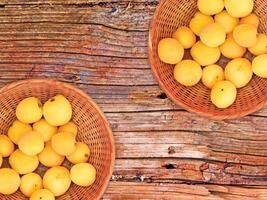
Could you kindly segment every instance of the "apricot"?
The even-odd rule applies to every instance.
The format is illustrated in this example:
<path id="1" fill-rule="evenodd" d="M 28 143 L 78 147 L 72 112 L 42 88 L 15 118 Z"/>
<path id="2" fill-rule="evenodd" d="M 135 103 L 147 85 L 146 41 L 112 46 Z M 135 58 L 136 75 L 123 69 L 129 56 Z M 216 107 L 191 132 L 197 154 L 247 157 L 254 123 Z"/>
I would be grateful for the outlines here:
<path id="1" fill-rule="evenodd" d="M 53 193 L 47 189 L 38 189 L 40 190 L 36 190 L 35 193 L 34 191 L 30 198 L 30 200 L 55 200 L 55 197 Z"/>
<path id="2" fill-rule="evenodd" d="M 30 173 L 23 176 L 22 175 L 21 181 L 20 190 L 25 196 L 30 197 L 34 191 L 41 189 L 43 187 L 42 180 L 41 176 L 35 173 Z"/>
<path id="3" fill-rule="evenodd" d="M 64 194 L 69 188 L 71 184 L 70 172 L 69 171 L 67 168 L 60 166 L 55 166 L 57 167 L 53 167 L 47 170 L 43 177 L 43 184 L 44 188 L 50 190 L 55 196 L 59 196 Z"/>
<path id="4" fill-rule="evenodd" d="M 93 184 L 96 179 L 96 170 L 93 165 L 92 165 L 88 163 L 80 163 L 75 165 L 71 168 L 70 175 L 71 179 L 76 185 L 83 186 L 89 186 Z"/>
<path id="5" fill-rule="evenodd" d="M 76 149 L 73 153 L 68 156 L 67 157 L 67 158 L 71 163 L 76 164 L 84 162 L 87 162 L 88 159 L 90 154 L 90 150 L 87 144 L 81 142 L 77 142 L 76 145 Z"/>
<path id="6" fill-rule="evenodd" d="M 263 78 L 267 78 L 267 54 L 263 54 L 263 55 L 258 56 L 255 58 L 254 59 L 252 63 L 252 69 L 254 73 L 258 76 Z"/>
<path id="7" fill-rule="evenodd" d="M 35 97 L 30 97 L 25 99 L 20 102 L 19 103 L 16 109 L 16 115 L 18 119 L 19 120 L 24 123 L 29 124 L 36 122 L 40 120 L 43 114 L 42 109 L 42 105 L 40 101 Z"/>
<path id="8" fill-rule="evenodd" d="M 224 80 L 224 71 L 221 66 L 214 64 L 212 65 L 206 66 L 203 70 L 202 81 L 205 86 L 209 88 L 212 88 L 215 84 L 216 82 Z"/>
<path id="9" fill-rule="evenodd" d="M 25 133 L 32 131 L 32 127 L 28 124 L 23 123 L 18 120 L 14 121 L 12 125 L 8 130 L 8 137 L 10 138 L 13 143 L 18 144 L 18 142 L 21 136 Z"/>
<path id="10" fill-rule="evenodd" d="M 200 65 L 195 61 L 191 60 L 183 60 L 175 66 L 174 72 L 174 76 L 177 81 L 178 82 L 183 85 L 186 86 L 193 86 L 197 84 L 201 79 L 202 73 L 202 69 Z"/>
<path id="11" fill-rule="evenodd" d="M 45 147 L 42 152 L 38 155 L 39 160 L 43 165 L 47 167 L 51 167 L 60 166 L 63 162 L 65 158 L 64 156 L 60 155 L 54 151 L 51 145 L 51 143 L 50 141 L 46 143 Z"/>
<path id="12" fill-rule="evenodd" d="M 197 12 L 191 20 L 189 26 L 192 31 L 197 35 L 199 36 L 200 33 L 205 26 L 214 22 L 214 19 L 210 16 L 204 14 L 200 12 Z"/>
<path id="13" fill-rule="evenodd" d="M 210 65 L 215 63 L 219 60 L 221 53 L 219 48 L 217 47 L 209 47 L 205 45 L 205 44 L 200 41 L 199 41 L 192 47 L 190 52 L 193 59 L 197 62 L 202 66 L 205 66 Z"/>
<path id="14" fill-rule="evenodd" d="M 214 20 L 215 18 L 215 23 L 220 24 L 223 28 L 224 26 L 224 29 L 227 34 L 232 32 L 234 29 L 239 23 L 239 19 L 231 16 L 227 11 L 223 11 L 221 12 L 216 15 L 215 14 Z"/>
<path id="15" fill-rule="evenodd" d="M 222 109 L 228 108 L 230 106 L 235 102 L 237 95 L 237 90 L 233 83 L 232 83 L 229 81 L 219 81 L 212 87 L 211 94 L 211 100 L 214 105 L 219 108 Z"/>
<path id="16" fill-rule="evenodd" d="M 231 59 L 238 58 L 242 57 L 245 53 L 246 52 L 246 48 L 241 46 L 235 42 L 234 38 L 230 35 L 229 35 L 223 44 L 219 47 L 223 56 L 224 56 Z"/>
<path id="17" fill-rule="evenodd" d="M 158 55 L 161 61 L 168 64 L 176 64 L 181 61 L 184 55 L 184 49 L 182 45 L 180 44 L 178 40 L 171 38 L 165 38 L 160 41 L 158 45 Z"/>
<path id="18" fill-rule="evenodd" d="M 19 149 L 24 153 L 30 156 L 33 156 L 39 154 L 44 148 L 44 139 L 42 135 L 38 132 L 34 131 L 33 131 L 23 134 L 19 140 L 18 145 Z"/>
<path id="19" fill-rule="evenodd" d="M 251 62 L 247 59 L 243 58 L 238 58 L 233 60 L 232 60 L 226 65 L 225 72 L 225 78 L 230 81 L 234 84 L 236 88 L 241 88 L 247 85 L 252 78 L 253 75 Z"/>
<path id="20" fill-rule="evenodd" d="M 12 169 L 8 168 L 4 168 L 0 169 L 0 193 L 6 195 L 10 195 L 16 192 L 18 189 L 20 185 L 21 179 L 20 181 L 20 177 L 18 173 Z"/>
<path id="21" fill-rule="evenodd" d="M 52 137 L 53 135 L 57 133 L 57 127 L 55 126 L 50 125 L 45 119 L 42 119 L 37 122 L 33 124 L 33 130 L 38 132 L 39 133 L 43 136 L 45 142 L 49 141 Z"/>
<path id="22" fill-rule="evenodd" d="M 25 174 L 33 172 L 38 167 L 39 163 L 38 157 L 36 156 L 29 156 L 25 154 L 19 150 L 17 148 L 17 150 L 13 152 L 9 158 L 9 163 L 12 168 L 20 174 Z"/>
<path id="23" fill-rule="evenodd" d="M 240 20 L 240 24 L 250 24 L 256 27 L 257 29 L 258 27 L 260 22 L 258 16 L 254 13 L 251 14 L 241 19 Z"/>
<path id="24" fill-rule="evenodd" d="M 197 4 L 198 8 L 203 14 L 210 15 L 214 15 L 220 12 L 224 9 L 224 1 L 222 0 L 198 0 Z"/>
<path id="25" fill-rule="evenodd" d="M 49 124 L 53 126 L 61 126 L 69 122 L 72 116 L 72 108 L 70 103 L 67 98 L 62 95 L 56 95 L 48 100 L 44 105 L 43 108 L 44 117 Z"/>
<path id="26" fill-rule="evenodd" d="M 75 136 L 73 133 L 65 132 L 60 132 L 52 137 L 51 144 L 54 151 L 60 155 L 67 156 L 71 155 L 76 149 L 75 142 L 76 144 Z"/>
<path id="27" fill-rule="evenodd" d="M 209 47 L 217 47 L 222 44 L 224 43 L 226 37 L 226 33 L 224 27 L 217 23 L 211 23 L 213 24 L 208 24 L 208 25 L 204 27 L 200 34 L 200 38 L 203 43 Z"/>
<path id="28" fill-rule="evenodd" d="M 68 132 L 73 133 L 76 137 L 78 132 L 78 128 L 77 125 L 73 122 L 72 121 L 68 122 L 68 123 L 64 125 L 59 127 L 58 132 Z"/>
<path id="29" fill-rule="evenodd" d="M 229 14 L 234 17 L 239 18 L 248 16 L 252 11 L 254 6 L 254 0 L 225 0 L 224 3 L 225 3 L 225 7 Z"/>
<path id="30" fill-rule="evenodd" d="M 196 42 L 196 37 L 192 30 L 187 27 L 183 26 L 179 28 L 178 28 L 176 32 L 173 34 L 173 38 L 179 41 L 181 45 L 182 45 L 184 49 L 188 49 L 192 47 Z"/>
<path id="31" fill-rule="evenodd" d="M 250 47 L 254 46 L 257 42 L 257 30 L 255 26 L 248 24 L 241 24 L 236 27 L 233 32 L 233 37 L 237 44 L 238 44 L 243 47 Z"/>
<path id="32" fill-rule="evenodd" d="M 7 157 L 11 155 L 12 152 L 13 154 L 14 149 L 14 145 L 10 139 L 5 135 L 0 135 L 0 153 L 3 157 Z"/>
<path id="33" fill-rule="evenodd" d="M 249 48 L 248 49 L 253 55 L 258 56 L 262 54 L 266 54 L 267 52 L 267 35 L 263 34 L 258 34 L 257 39 L 257 40 L 256 44 Z"/>

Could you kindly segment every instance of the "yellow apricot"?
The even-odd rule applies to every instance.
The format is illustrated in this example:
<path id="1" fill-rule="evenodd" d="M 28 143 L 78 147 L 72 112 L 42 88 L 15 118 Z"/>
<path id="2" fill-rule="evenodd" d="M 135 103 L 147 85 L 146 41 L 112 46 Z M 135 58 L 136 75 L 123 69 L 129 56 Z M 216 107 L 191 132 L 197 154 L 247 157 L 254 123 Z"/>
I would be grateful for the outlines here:
<path id="1" fill-rule="evenodd" d="M 22 175 L 20 189 L 23 194 L 28 197 L 30 197 L 34 191 L 35 191 L 42 188 L 43 184 L 42 183 L 42 179 L 40 175 L 36 173 L 30 173 L 23 176 Z"/>
<path id="2" fill-rule="evenodd" d="M 226 37 L 226 33 L 224 29 L 224 27 L 217 23 L 211 23 L 213 24 L 209 24 L 201 31 L 200 36 L 201 41 L 206 45 L 210 47 L 217 47 L 222 44 L 224 43 Z"/>
<path id="3" fill-rule="evenodd" d="M 230 81 L 234 84 L 236 88 L 240 88 L 246 86 L 252 78 L 253 75 L 251 62 L 247 59 L 243 58 L 238 58 L 233 60 L 232 60 L 226 65 L 225 70 L 225 78 Z"/>
<path id="4" fill-rule="evenodd" d="M 221 66 L 214 64 L 212 65 L 206 66 L 203 70 L 202 81 L 205 86 L 209 88 L 211 88 L 219 81 L 225 80 L 224 79 L 224 71 Z"/>
<path id="5" fill-rule="evenodd" d="M 9 158 L 9 163 L 12 168 L 20 174 L 25 174 L 33 172 L 38 166 L 39 165 L 39 161 L 37 156 L 29 156 L 25 154 L 19 150 L 18 149 L 14 151 Z"/>
<path id="6" fill-rule="evenodd" d="M 256 27 L 257 29 L 258 27 L 260 22 L 258 16 L 254 13 L 251 14 L 241 19 L 240 20 L 240 24 L 250 24 Z"/>
<path id="7" fill-rule="evenodd" d="M 65 157 L 61 155 L 60 155 L 54 151 L 51 145 L 51 143 L 50 141 L 46 143 L 45 147 L 41 153 L 39 154 L 38 155 L 39 160 L 43 165 L 47 167 L 51 167 L 60 166 L 63 162 Z"/>
<path id="8" fill-rule="evenodd" d="M 52 137 L 51 144 L 54 151 L 60 155 L 67 156 L 71 155 L 76 149 L 75 142 L 76 144 L 75 136 L 73 133 L 65 132 L 60 132 Z"/>
<path id="9" fill-rule="evenodd" d="M 32 129 L 31 125 L 27 124 L 24 123 L 19 121 L 20 120 L 15 120 L 12 125 L 8 130 L 8 136 L 11 140 L 13 143 L 18 144 L 18 142 L 21 136 L 25 133 L 32 131 Z"/>
<path id="10" fill-rule="evenodd" d="M 252 69 L 254 73 L 258 76 L 263 78 L 267 78 L 267 54 L 263 54 L 263 55 L 258 56 L 255 58 L 254 59 L 252 63 Z"/>
<path id="11" fill-rule="evenodd" d="M 165 38 L 160 41 L 158 45 L 158 55 L 161 61 L 168 64 L 176 64 L 181 61 L 184 55 L 184 49 L 182 45 L 175 39 L 171 38 Z"/>
<path id="12" fill-rule="evenodd" d="M 24 153 L 30 156 L 33 156 L 39 154 L 44 148 L 44 139 L 42 135 L 38 132 L 34 131 L 33 131 L 23 134 L 19 140 L 18 145 L 19 149 Z"/>
<path id="13" fill-rule="evenodd" d="M 203 14 L 210 15 L 214 15 L 220 12 L 224 9 L 224 1 L 222 0 L 198 0 L 197 4 L 198 8 Z"/>
<path id="14" fill-rule="evenodd" d="M 195 61 L 191 60 L 183 60 L 175 66 L 174 72 L 174 76 L 177 81 L 181 84 L 185 86 L 193 86 L 197 84 L 200 80 L 202 75 L 202 69 L 200 65 Z"/>
<path id="15" fill-rule="evenodd" d="M 14 145 L 10 139 L 5 135 L 0 135 L 0 153 L 3 157 L 7 157 L 11 155 L 12 152 L 13 154 L 14 149 Z"/>
<path id="16" fill-rule="evenodd" d="M 224 10 L 220 13 L 216 15 L 215 16 L 214 18 L 216 23 L 217 23 L 224 27 L 224 29 L 227 34 L 232 32 L 237 25 L 238 25 L 239 21 L 239 19 L 231 16 L 228 12 Z"/>
<path id="17" fill-rule="evenodd" d="M 40 101 L 35 97 L 30 97 L 21 101 L 18 105 L 16 109 L 16 115 L 19 120 L 24 123 L 30 124 L 36 122 L 40 120 L 43 114 L 42 109 L 42 105 Z"/>
<path id="18" fill-rule="evenodd" d="M 68 123 L 64 125 L 59 127 L 58 132 L 68 132 L 73 133 L 76 137 L 78 132 L 78 128 L 77 125 L 73 122 L 72 121 L 68 122 Z"/>
<path id="19" fill-rule="evenodd" d="M 87 144 L 81 142 L 77 142 L 76 145 L 76 149 L 71 155 L 67 156 L 67 158 L 71 163 L 76 164 L 84 162 L 87 162 L 88 159 L 90 154 L 90 150 Z"/>
<path id="20" fill-rule="evenodd" d="M 196 37 L 192 30 L 187 27 L 183 26 L 179 28 L 178 28 L 176 32 L 173 34 L 173 38 L 179 41 L 182 46 L 186 49 L 191 48 L 196 42 Z"/>
<path id="21" fill-rule="evenodd" d="M 267 52 L 267 35 L 263 34 L 258 34 L 257 39 L 257 43 L 253 46 L 247 49 L 254 55 L 257 56 L 262 54 L 266 54 Z"/>
<path id="22" fill-rule="evenodd" d="M 57 127 L 55 126 L 50 125 L 45 119 L 42 119 L 37 122 L 33 124 L 33 130 L 39 132 L 43 137 L 45 142 L 49 141 L 52 137 L 53 135 L 57 133 Z"/>
<path id="23" fill-rule="evenodd" d="M 225 0 L 225 7 L 229 14 L 234 17 L 239 18 L 248 16 L 252 11 L 254 6 L 254 0 Z"/>
<path id="24" fill-rule="evenodd" d="M 209 47 L 204 44 L 200 41 L 199 41 L 192 47 L 190 52 L 193 59 L 197 62 L 202 66 L 205 66 L 210 65 L 215 63 L 219 60 L 221 53 L 219 48 L 217 47 Z"/>
<path id="25" fill-rule="evenodd" d="M 238 58 L 242 57 L 245 53 L 246 52 L 246 48 L 241 46 L 235 42 L 235 41 L 231 35 L 229 35 L 225 41 L 220 47 L 221 53 L 226 57 L 231 59 Z"/>
<path id="26" fill-rule="evenodd" d="M 213 18 L 210 16 L 204 14 L 200 12 L 197 12 L 191 20 L 189 26 L 192 31 L 197 35 L 199 35 L 202 30 L 205 26 L 214 22 Z"/>
<path id="27" fill-rule="evenodd" d="M 235 102 L 237 95 L 237 90 L 233 83 L 232 83 L 229 81 L 219 81 L 212 87 L 211 94 L 211 100 L 213 104 L 217 107 L 221 109 L 224 109 L 230 106 Z"/>
<path id="28" fill-rule="evenodd" d="M 241 24 L 236 27 L 233 32 L 233 37 L 237 44 L 238 44 L 243 47 L 250 47 L 254 46 L 257 42 L 257 30 L 255 26 L 248 24 Z"/>
<path id="29" fill-rule="evenodd" d="M 18 189 L 20 185 L 21 181 L 18 173 L 12 169 L 8 168 L 3 168 L 1 169 L 0 170 L 0 194 L 9 195 L 15 193 Z M 5 197 L 1 198 L 3 199 L 4 198 L 5 200 Z"/>

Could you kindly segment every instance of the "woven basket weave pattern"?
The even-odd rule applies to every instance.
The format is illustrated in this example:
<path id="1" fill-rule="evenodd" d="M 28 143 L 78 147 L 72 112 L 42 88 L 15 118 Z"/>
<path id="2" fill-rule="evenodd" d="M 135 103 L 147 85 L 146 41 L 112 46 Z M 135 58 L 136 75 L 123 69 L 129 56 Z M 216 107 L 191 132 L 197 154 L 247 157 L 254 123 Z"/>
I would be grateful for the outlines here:
<path id="1" fill-rule="evenodd" d="M 73 110 L 73 120 L 78 126 L 78 130 L 77 141 L 81 141 L 87 143 L 92 151 L 88 162 L 93 164 L 97 171 L 97 178 L 94 184 L 89 187 L 82 187 L 72 184 L 67 193 L 57 199 L 67 199 L 76 200 L 81 199 L 85 200 L 90 199 L 99 199 L 102 195 L 108 183 L 111 176 L 115 156 L 114 153 L 114 148 L 113 137 L 107 121 L 102 113 L 93 101 L 83 92 L 67 84 L 53 81 L 41 80 L 26 80 L 28 81 L 23 81 L 9 85 L 0 90 L 0 126 L 1 134 L 6 134 L 8 129 L 15 119 L 15 110 L 18 103 L 23 99 L 27 97 L 32 96 L 39 98 L 43 103 L 51 97 L 58 94 L 64 95 L 71 103 Z M 14 194 L 6 197 L 0 194 L 0 199 L 21 200 L 27 198 L 19 191 Z M 38 167 L 38 173 L 42 174 L 46 171 L 45 167 Z M 69 163 L 65 161 L 63 165 L 70 167 Z M 8 166 L 7 158 L 5 159 L 4 166 Z"/>
<path id="2" fill-rule="evenodd" d="M 163 0 L 158 7 L 151 23 L 149 38 L 149 54 L 152 70 L 161 87 L 174 102 L 188 110 L 199 114 L 205 116 L 216 119 L 225 119 L 238 118 L 244 116 L 260 109 L 266 104 L 267 98 L 267 79 L 265 79 L 254 76 L 252 81 L 245 87 L 238 90 L 238 96 L 236 102 L 230 107 L 226 109 L 218 109 L 210 102 L 210 89 L 206 88 L 202 83 L 200 83 L 193 87 L 185 87 L 177 83 L 173 75 L 174 65 L 165 64 L 160 61 L 157 52 L 157 45 L 160 40 L 167 37 L 171 37 L 177 28 L 181 26 L 187 26 L 197 10 L 197 0 Z M 260 17 L 260 23 L 259 32 L 263 33 L 267 33 L 267 1 L 263 0 L 255 0 L 255 7 L 254 12 Z M 222 56 L 218 63 L 224 67 L 230 60 Z M 185 59 L 191 58 L 189 51 L 186 50 L 185 55 Z M 248 53 L 244 56 L 251 60 L 253 58 L 251 54 Z"/>

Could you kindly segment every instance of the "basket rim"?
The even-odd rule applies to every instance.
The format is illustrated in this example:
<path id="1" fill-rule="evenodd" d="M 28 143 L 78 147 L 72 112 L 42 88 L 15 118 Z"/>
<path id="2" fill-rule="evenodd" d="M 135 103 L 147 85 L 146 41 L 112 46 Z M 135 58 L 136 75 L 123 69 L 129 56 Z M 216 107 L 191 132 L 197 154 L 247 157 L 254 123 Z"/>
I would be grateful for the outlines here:
<path id="1" fill-rule="evenodd" d="M 181 101 L 177 100 L 174 96 L 165 86 L 156 70 L 153 56 L 153 52 L 152 39 L 154 37 L 155 27 L 157 17 L 161 10 L 164 4 L 168 2 L 168 0 L 161 0 L 155 11 L 153 16 L 150 22 L 149 28 L 148 41 L 148 53 L 149 57 L 148 57 L 151 69 L 155 78 L 159 84 L 160 88 L 166 93 L 167 97 L 171 99 L 174 103 L 180 106 L 186 110 L 190 112 L 195 113 L 201 116 L 210 118 L 211 119 L 215 120 L 236 119 L 246 116 L 261 109 L 266 105 L 267 105 L 267 95 L 264 101 L 258 103 L 258 105 L 248 110 L 234 114 L 223 114 L 215 115 L 211 113 L 208 113 L 197 110 L 192 108 Z"/>
<path id="2" fill-rule="evenodd" d="M 2 93 L 10 90 L 18 86 L 28 83 L 38 84 L 43 83 L 53 86 L 55 86 L 55 85 L 67 88 L 79 94 L 88 101 L 90 102 L 100 115 L 100 117 L 104 120 L 104 124 L 106 128 L 111 145 L 111 162 L 109 171 L 108 175 L 108 179 L 104 182 L 99 194 L 96 199 L 100 199 L 104 194 L 109 184 L 113 172 L 115 161 L 115 143 L 113 134 L 109 123 L 106 117 L 103 112 L 100 108 L 89 95 L 80 89 L 77 88 L 68 83 L 66 83 L 59 81 L 51 79 L 25 79 L 23 80 L 22 80 L 10 83 L 0 89 L 0 94 L 3 95 Z"/>

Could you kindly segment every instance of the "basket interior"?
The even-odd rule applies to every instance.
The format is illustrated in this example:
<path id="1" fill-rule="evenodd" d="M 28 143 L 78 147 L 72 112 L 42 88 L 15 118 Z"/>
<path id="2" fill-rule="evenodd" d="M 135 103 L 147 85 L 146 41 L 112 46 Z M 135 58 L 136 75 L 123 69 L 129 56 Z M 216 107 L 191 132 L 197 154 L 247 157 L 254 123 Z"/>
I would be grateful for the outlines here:
<path id="1" fill-rule="evenodd" d="M 151 66 L 154 73 L 162 88 L 171 99 L 179 105 L 190 111 L 196 112 L 196 113 L 214 118 L 218 118 L 222 119 L 229 118 L 237 118 L 246 115 L 259 109 L 266 103 L 267 79 L 265 79 L 254 76 L 250 83 L 245 87 L 238 89 L 238 94 L 237 99 L 233 105 L 226 109 L 218 109 L 210 102 L 210 89 L 204 86 L 201 82 L 195 86 L 191 87 L 185 87 L 175 81 L 173 74 L 174 65 L 165 64 L 159 60 L 157 53 L 157 45 L 160 40 L 167 37 L 171 37 L 178 27 L 183 26 L 188 26 L 191 19 L 197 10 L 197 0 L 162 0 L 156 12 L 150 28 L 150 50 L 149 48 Z M 260 22 L 259 33 L 267 33 L 267 1 L 263 0 L 255 0 L 255 5 L 254 12 L 260 17 Z M 230 60 L 222 56 L 218 63 L 224 68 Z M 185 59 L 192 59 L 188 50 L 185 51 Z M 245 57 L 252 60 L 253 56 L 247 51 Z"/>
<path id="2" fill-rule="evenodd" d="M 110 178 L 112 168 L 114 151 L 113 146 L 113 141 L 110 129 L 106 120 L 102 114 L 89 97 L 86 97 L 84 93 L 68 85 L 52 81 L 46 81 L 35 83 L 30 81 L 26 81 L 13 87 L 4 89 L 1 93 L 0 98 L 0 126 L 1 134 L 6 134 L 8 129 L 16 118 L 15 115 L 15 110 L 18 103 L 24 98 L 32 96 L 39 98 L 43 103 L 51 97 L 58 94 L 64 94 L 71 103 L 73 110 L 73 120 L 78 126 L 78 130 L 77 141 L 81 141 L 86 143 L 89 145 L 91 152 L 90 157 L 88 162 L 94 165 L 97 171 L 97 178 L 94 184 L 89 187 L 82 187 L 72 184 L 67 193 L 59 197 L 58 199 L 99 199 L 107 184 Z M 0 195 L 0 199 L 21 200 L 27 198 L 19 191 L 12 195 L 8 196 Z M 40 164 L 37 172 L 42 175 L 48 169 Z M 64 164 L 66 166 L 70 169 L 71 164 L 65 159 Z M 4 166 L 8 166 L 8 161 L 4 158 Z"/>

